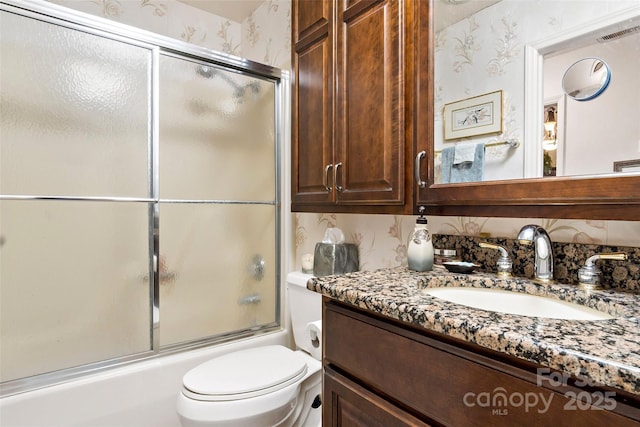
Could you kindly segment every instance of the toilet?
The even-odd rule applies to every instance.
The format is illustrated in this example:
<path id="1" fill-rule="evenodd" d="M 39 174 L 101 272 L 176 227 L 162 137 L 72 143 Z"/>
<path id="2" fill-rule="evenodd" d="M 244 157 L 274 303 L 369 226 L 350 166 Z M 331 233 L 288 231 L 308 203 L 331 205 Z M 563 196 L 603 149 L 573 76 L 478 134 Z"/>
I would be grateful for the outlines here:
<path id="1" fill-rule="evenodd" d="M 297 349 L 295 351 L 280 345 L 262 346 L 228 353 L 203 363 L 188 371 L 183 378 L 183 387 L 178 396 L 177 413 L 183 427 L 202 427 L 206 426 L 227 427 L 321 427 L 321 400 L 322 372 L 320 342 L 309 329 L 309 323 L 321 321 L 321 295 L 306 289 L 306 284 L 311 275 L 293 271 L 287 275 L 287 286 L 292 328 Z"/>

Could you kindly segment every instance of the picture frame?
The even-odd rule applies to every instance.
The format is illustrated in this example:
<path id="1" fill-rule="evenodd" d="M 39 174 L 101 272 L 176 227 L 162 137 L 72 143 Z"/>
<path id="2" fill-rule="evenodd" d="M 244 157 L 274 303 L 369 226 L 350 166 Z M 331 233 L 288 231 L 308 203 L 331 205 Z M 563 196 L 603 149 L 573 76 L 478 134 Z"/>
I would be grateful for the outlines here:
<path id="1" fill-rule="evenodd" d="M 444 121 L 444 139 L 448 140 L 480 135 L 499 133 L 503 132 L 502 123 L 503 97 L 503 90 L 496 91 L 454 102 L 445 104 L 443 113 Z"/>
<path id="2" fill-rule="evenodd" d="M 614 161 L 613 164 L 613 168 L 614 172 L 640 172 L 640 159 L 632 159 L 634 160 Z"/>

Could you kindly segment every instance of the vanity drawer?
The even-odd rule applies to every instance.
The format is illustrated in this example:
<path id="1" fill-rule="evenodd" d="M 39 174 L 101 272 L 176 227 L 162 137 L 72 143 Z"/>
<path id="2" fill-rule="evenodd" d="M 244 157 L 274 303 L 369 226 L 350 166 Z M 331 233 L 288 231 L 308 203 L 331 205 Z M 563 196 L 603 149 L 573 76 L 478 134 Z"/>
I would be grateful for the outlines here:
<path id="1" fill-rule="evenodd" d="M 576 394 L 562 393 L 537 385 L 535 374 L 506 364 L 364 314 L 327 300 L 324 305 L 323 315 L 324 359 L 325 366 L 336 369 L 368 389 L 428 422 L 435 422 L 447 426 L 579 425 L 583 426 L 638 426 L 637 422 L 616 413 L 592 407 L 572 399 Z M 599 400 L 603 405 L 613 402 Z"/>
<path id="2" fill-rule="evenodd" d="M 355 425 L 371 427 L 431 427 L 417 418 L 396 407 L 370 391 L 326 367 L 323 380 L 323 418 L 332 421 L 323 423 L 324 426 L 348 426 Z"/>

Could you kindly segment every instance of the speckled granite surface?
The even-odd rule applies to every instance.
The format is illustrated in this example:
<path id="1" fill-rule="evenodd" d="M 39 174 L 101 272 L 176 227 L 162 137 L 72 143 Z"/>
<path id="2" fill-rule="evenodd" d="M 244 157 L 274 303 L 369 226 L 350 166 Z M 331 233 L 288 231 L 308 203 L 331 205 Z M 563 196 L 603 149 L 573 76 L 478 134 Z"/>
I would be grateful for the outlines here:
<path id="1" fill-rule="evenodd" d="M 601 286 L 605 288 L 630 290 L 640 292 L 640 247 L 630 247 L 597 245 L 573 243 L 552 242 L 552 247 L 554 258 L 554 276 L 558 282 L 569 284 L 578 284 L 577 271 L 590 256 L 600 253 L 623 252 L 627 254 L 629 260 L 623 261 L 601 260 L 596 263 L 602 271 Z M 433 234 L 434 247 L 456 249 L 462 260 L 472 262 L 481 265 L 481 271 L 496 272 L 496 263 L 500 254 L 497 250 L 481 248 L 478 243 L 482 241 L 497 244 L 505 248 L 512 258 L 514 275 L 519 276 L 533 278 L 534 274 L 534 251 L 532 247 L 521 244 L 516 239 L 494 238 L 486 238 L 471 236 L 445 235 Z"/>
<path id="2" fill-rule="evenodd" d="M 587 293 L 569 285 L 542 285 L 526 279 L 515 278 L 504 281 L 488 273 L 453 274 L 441 268 L 425 273 L 412 272 L 405 267 L 360 272 L 311 279 L 307 285 L 309 289 L 342 302 L 411 324 L 514 356 L 579 377 L 586 377 L 594 382 L 640 395 L 640 295 L 609 290 Z M 426 294 L 423 289 L 434 286 L 455 286 L 496 287 L 577 302 L 613 315 L 612 320 L 580 321 L 520 316 L 476 309 L 449 302 Z"/>

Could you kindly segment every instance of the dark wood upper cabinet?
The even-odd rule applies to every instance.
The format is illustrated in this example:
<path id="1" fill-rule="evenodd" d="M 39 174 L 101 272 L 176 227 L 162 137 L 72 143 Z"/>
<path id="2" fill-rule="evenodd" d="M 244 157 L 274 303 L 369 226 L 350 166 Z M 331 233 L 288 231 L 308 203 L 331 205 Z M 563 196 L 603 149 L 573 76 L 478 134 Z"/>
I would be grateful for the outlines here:
<path id="1" fill-rule="evenodd" d="M 334 96 L 333 81 L 333 41 L 334 27 L 333 23 L 334 9 L 332 0 L 316 0 L 312 1 L 294 1 L 292 5 L 293 58 L 292 125 L 293 142 L 292 147 L 292 194 L 294 202 L 305 204 L 327 204 L 333 202 L 333 193 L 326 191 L 325 166 L 333 163 L 333 102 Z"/>
<path id="2" fill-rule="evenodd" d="M 417 115 L 413 104 L 415 91 L 415 70 L 414 39 L 418 32 L 415 27 L 420 10 L 427 17 L 428 3 L 397 0 L 345 0 L 341 1 L 317 0 L 294 0 L 292 29 L 294 37 L 293 67 L 294 71 L 293 82 L 292 210 L 297 211 L 383 213 L 413 213 L 413 120 Z"/>

